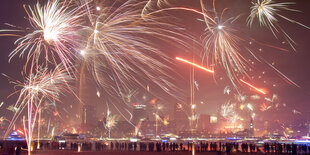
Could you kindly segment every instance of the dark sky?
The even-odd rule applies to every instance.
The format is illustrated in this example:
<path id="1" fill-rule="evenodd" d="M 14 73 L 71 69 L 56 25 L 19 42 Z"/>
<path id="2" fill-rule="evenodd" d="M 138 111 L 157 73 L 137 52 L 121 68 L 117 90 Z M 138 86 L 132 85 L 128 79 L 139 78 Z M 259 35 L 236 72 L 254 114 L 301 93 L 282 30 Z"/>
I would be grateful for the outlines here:
<path id="1" fill-rule="evenodd" d="M 12 37 L 0 37 L 0 48 L 1 52 L 0 68 L 0 72 L 8 75 L 16 79 L 21 79 L 21 71 L 22 65 L 24 62 L 23 60 L 19 60 L 18 58 L 14 59 L 11 63 L 8 63 L 8 56 L 11 51 L 15 48 L 14 43 L 14 42 L 16 38 Z M 23 9 L 23 3 L 20 2 L 22 1 L 15 0 L 11 1 L 7 0 L 9 1 L 2 2 L 0 12 L 0 29 L 7 29 L 10 27 L 3 25 L 6 23 L 11 23 L 17 25 L 24 26 L 26 21 L 24 20 L 25 14 L 25 13 Z M 16 98 L 14 97 L 7 99 L 7 96 L 14 91 L 12 85 L 8 83 L 8 79 L 5 77 L 1 75 L 0 80 L 0 86 L 1 84 L 0 93 L 0 101 L 4 101 L 5 105 L 0 109 L 1 114 L 12 114 L 5 108 L 12 104 L 16 102 Z"/>
<path id="2" fill-rule="evenodd" d="M 284 52 L 267 49 L 262 53 L 263 57 L 267 60 L 276 62 L 276 67 L 302 87 L 298 88 L 287 84 L 273 74 L 263 77 L 271 81 L 276 81 L 279 87 L 273 88 L 268 84 L 261 86 L 279 95 L 281 102 L 288 105 L 286 112 L 295 109 L 301 111 L 304 116 L 309 116 L 310 102 L 310 54 L 309 50 L 310 30 L 289 22 L 280 20 L 280 24 L 292 37 L 297 43 L 296 47 L 297 51 Z M 217 81 L 219 84 L 215 84 L 213 77 L 205 73 L 197 71 L 196 79 L 200 86 L 200 90 L 196 92 L 198 101 L 203 100 L 206 104 L 200 105 L 199 112 L 213 114 L 218 109 L 218 105 L 222 104 L 231 97 L 222 94 L 225 86 L 230 85 L 228 81 Z M 234 26 L 240 26 L 240 31 L 260 41 L 282 47 L 281 40 L 276 40 L 268 30 L 255 26 L 251 30 L 245 26 L 245 19 L 249 12 L 250 0 L 216 0 L 219 11 L 225 7 L 230 8 L 227 15 L 234 16 L 242 13 L 245 15 Z M 5 29 L 10 28 L 4 23 L 9 23 L 15 25 L 25 27 L 29 26 L 25 19 L 26 15 L 22 4 L 33 4 L 37 1 L 25 0 L 2 0 L 0 7 L 0 29 Z M 16 47 L 14 44 L 15 37 L 0 37 L 0 72 L 8 75 L 16 79 L 21 79 L 21 74 L 22 66 L 25 62 L 25 58 L 14 57 L 10 63 L 8 63 L 8 54 Z M 198 16 L 192 13 L 176 11 L 170 14 L 176 15 L 184 25 L 188 31 L 192 31 L 194 36 L 196 36 L 198 41 L 204 27 L 202 23 L 197 21 Z M 289 12 L 284 12 L 283 15 L 310 26 L 310 0 L 298 0 L 296 5 L 292 5 L 292 8 L 303 11 L 301 13 Z M 0 102 L 3 101 L 6 103 L 0 110 L 1 114 L 7 113 L 6 107 L 15 102 L 16 98 L 14 97 L 7 99 L 8 95 L 13 92 L 13 86 L 9 84 L 6 77 L 0 75 Z M 175 3 L 176 5 L 199 9 L 199 0 L 181 0 Z M 183 76 L 185 81 L 188 81 L 189 68 L 186 64 L 177 63 L 179 73 Z M 176 56 L 181 53 L 167 47 L 169 55 Z M 241 88 L 246 94 L 251 95 L 247 87 Z M 264 71 L 265 67 L 258 67 L 259 71 Z M 189 56 L 192 54 L 186 53 L 181 56 Z M 282 116 L 282 110 L 278 113 L 273 113 Z M 180 83 L 180 87 L 184 87 L 184 83 Z M 184 89 L 189 89 L 186 85 Z M 284 47 L 289 49 L 289 47 L 285 46 Z"/>

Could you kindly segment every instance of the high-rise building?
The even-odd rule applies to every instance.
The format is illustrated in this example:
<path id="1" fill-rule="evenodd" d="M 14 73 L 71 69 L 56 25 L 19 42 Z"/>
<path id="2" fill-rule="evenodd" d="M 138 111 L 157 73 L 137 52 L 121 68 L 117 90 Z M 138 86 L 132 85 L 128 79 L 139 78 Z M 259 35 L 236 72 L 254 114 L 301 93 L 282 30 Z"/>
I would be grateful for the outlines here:
<path id="1" fill-rule="evenodd" d="M 91 105 L 83 105 L 82 112 L 82 121 L 81 126 L 83 131 L 89 131 L 93 129 L 94 129 L 97 124 L 98 120 L 96 114 L 95 107 Z"/>
<path id="2" fill-rule="evenodd" d="M 136 126 L 139 122 L 146 120 L 147 116 L 146 105 L 138 104 L 134 104 L 133 107 L 133 122 Z"/>

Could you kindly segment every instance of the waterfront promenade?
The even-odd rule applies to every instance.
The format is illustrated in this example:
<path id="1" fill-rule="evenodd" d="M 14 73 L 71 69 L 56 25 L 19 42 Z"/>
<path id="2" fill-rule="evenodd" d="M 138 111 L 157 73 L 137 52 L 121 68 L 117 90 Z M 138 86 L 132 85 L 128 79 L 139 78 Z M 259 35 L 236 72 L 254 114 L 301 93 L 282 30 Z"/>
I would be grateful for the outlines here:
<path id="1" fill-rule="evenodd" d="M 162 155 L 175 155 L 173 154 L 183 155 L 198 154 L 196 155 L 205 154 L 211 155 L 214 154 L 233 154 L 237 155 L 254 154 L 310 154 L 310 146 L 303 144 L 284 144 L 275 142 L 273 143 L 265 143 L 258 146 L 254 143 L 242 142 L 194 142 L 196 143 L 188 142 L 173 143 L 149 142 L 120 142 L 116 141 L 112 142 L 95 142 L 73 143 L 61 143 L 55 142 L 44 142 L 40 143 L 40 149 L 36 149 L 38 143 L 34 143 L 33 147 L 31 147 L 35 150 L 31 154 L 44 155 L 56 154 L 59 155 L 71 155 L 69 154 L 88 155 L 90 154 L 95 155 L 120 155 L 124 154 L 129 155 L 151 155 L 155 154 Z M 26 154 L 26 147 L 25 143 L 8 142 L 4 142 L 1 148 L 0 155 L 15 155 Z M 21 153 L 17 153 L 16 148 L 22 148 Z"/>

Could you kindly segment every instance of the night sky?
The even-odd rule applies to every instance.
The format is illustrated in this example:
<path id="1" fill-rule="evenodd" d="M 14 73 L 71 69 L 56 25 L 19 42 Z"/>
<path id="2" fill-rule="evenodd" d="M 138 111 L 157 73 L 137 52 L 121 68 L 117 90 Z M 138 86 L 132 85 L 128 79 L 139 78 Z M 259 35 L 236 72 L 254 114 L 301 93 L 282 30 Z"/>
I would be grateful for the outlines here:
<path id="1" fill-rule="evenodd" d="M 296 52 L 292 51 L 289 46 L 281 44 L 282 40 L 276 40 L 270 32 L 264 28 L 259 27 L 257 21 L 251 29 L 245 27 L 245 22 L 246 18 L 249 13 L 250 0 L 217 0 L 218 10 L 222 10 L 225 6 L 229 8 L 227 15 L 231 16 L 235 16 L 242 13 L 244 14 L 238 22 L 233 25 L 239 26 L 241 32 L 262 42 L 289 49 L 289 52 L 278 51 L 262 47 L 263 52 L 259 53 L 270 62 L 275 62 L 275 66 L 282 72 L 299 85 L 302 87 L 300 88 L 288 84 L 282 80 L 265 67 L 257 65 L 257 74 L 263 71 L 270 73 L 264 76 L 261 80 L 266 80 L 267 84 L 255 81 L 257 85 L 268 90 L 271 94 L 274 93 L 279 96 L 280 102 L 287 105 L 286 109 L 273 110 L 262 113 L 262 115 L 271 116 L 270 119 L 274 118 L 278 119 L 282 118 L 292 120 L 299 118 L 306 120 L 310 117 L 310 51 L 310 30 L 289 22 L 280 20 L 280 24 L 292 37 L 296 42 Z M 196 91 L 196 98 L 199 105 L 198 113 L 215 114 L 217 109 L 218 111 L 219 106 L 232 97 L 232 95 L 224 95 L 223 91 L 226 85 L 232 87 L 223 73 L 224 80 L 220 80 L 216 79 L 216 84 L 212 76 L 196 69 L 196 80 L 199 85 L 199 90 Z M 29 27 L 24 9 L 22 4 L 35 4 L 37 1 L 25 0 L 4 0 L 0 6 L 0 29 L 6 29 L 10 28 L 5 23 L 23 27 Z M 14 57 L 8 64 L 8 54 L 15 48 L 14 41 L 18 38 L 14 37 L 0 37 L 0 72 L 16 79 L 22 79 L 21 73 L 25 58 Z M 174 11 L 169 14 L 175 15 L 177 20 L 189 31 L 199 40 L 200 35 L 203 33 L 204 27 L 203 23 L 198 21 L 199 16 L 192 13 L 179 11 Z M 13 85 L 9 84 L 7 77 L 0 75 L 0 102 L 4 101 L 5 105 L 0 108 L 1 115 L 8 116 L 12 113 L 5 109 L 15 102 L 17 96 L 13 96 L 7 99 L 8 95 L 14 91 Z M 310 27 L 310 0 L 298 0 L 296 5 L 290 7 L 302 11 L 298 13 L 292 12 L 285 12 L 282 14 Z M 176 70 L 182 76 L 180 79 L 186 82 L 179 82 L 179 86 L 189 94 L 189 77 L 190 67 L 186 64 L 176 62 Z M 173 57 L 178 56 L 191 57 L 191 52 L 186 53 L 173 48 L 168 45 L 164 45 L 164 51 L 169 55 Z M 184 6 L 199 9 L 199 0 L 180 0 L 174 3 L 177 6 Z M 242 87 L 241 91 L 247 95 L 251 95 L 255 94 L 246 87 Z M 202 47 L 195 45 L 197 58 Z M 294 108 L 302 113 L 295 115 L 291 112 Z M 277 83 L 277 87 L 272 87 L 272 83 Z M 201 100 L 205 104 L 200 104 Z M 73 105 L 78 103 L 72 103 Z"/>

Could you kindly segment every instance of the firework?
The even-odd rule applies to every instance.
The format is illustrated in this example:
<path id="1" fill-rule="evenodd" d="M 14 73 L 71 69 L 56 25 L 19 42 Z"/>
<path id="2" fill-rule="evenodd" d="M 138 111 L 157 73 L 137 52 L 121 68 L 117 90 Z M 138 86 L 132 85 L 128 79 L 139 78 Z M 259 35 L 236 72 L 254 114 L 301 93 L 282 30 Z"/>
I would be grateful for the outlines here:
<path id="1" fill-rule="evenodd" d="M 266 104 L 267 103 L 263 103 L 260 107 L 260 110 L 264 112 L 265 111 L 266 111 L 271 108 L 271 106 Z"/>
<path id="2" fill-rule="evenodd" d="M 202 21 L 205 23 L 206 27 L 205 33 L 202 35 L 204 47 L 204 51 L 203 59 L 206 58 L 207 64 L 211 66 L 213 65 L 222 67 L 231 81 L 233 85 L 237 88 L 235 79 L 237 78 L 238 74 L 245 75 L 247 76 L 247 71 L 249 68 L 248 62 L 246 60 L 242 54 L 241 56 L 241 51 L 245 51 L 249 50 L 245 47 L 244 49 L 242 45 L 246 45 L 245 40 L 240 37 L 240 32 L 231 26 L 234 21 L 238 19 L 239 16 L 235 17 L 228 18 L 224 18 L 224 14 L 227 9 L 224 9 L 219 15 L 216 11 L 215 5 L 215 1 L 213 1 L 213 11 L 208 11 L 205 6 L 203 0 L 200 0 L 201 5 L 202 9 L 203 19 Z"/>
<path id="3" fill-rule="evenodd" d="M 131 103 L 133 97 L 137 94 L 138 94 L 138 90 L 130 90 L 129 89 L 128 94 L 124 94 L 120 95 L 123 96 L 125 101 L 129 103 Z"/>
<path id="4" fill-rule="evenodd" d="M 113 100 L 112 104 L 122 111 L 129 106 L 128 102 L 137 87 L 141 87 L 145 88 L 146 85 L 157 88 L 180 100 L 180 95 L 177 95 L 182 91 L 175 86 L 174 82 L 173 72 L 171 68 L 172 64 L 170 58 L 155 45 L 153 39 L 165 41 L 169 42 L 173 41 L 175 45 L 183 46 L 186 43 L 181 38 L 185 37 L 177 26 L 168 23 L 161 20 L 163 18 L 150 15 L 141 18 L 141 10 L 145 3 L 133 3 L 133 1 L 127 1 L 119 5 L 104 5 L 100 7 L 100 12 L 88 15 L 92 19 L 90 25 L 83 28 L 85 32 L 86 44 L 83 50 L 83 57 L 85 68 L 89 68 L 97 84 L 101 87 L 103 91 L 101 95 L 107 96 Z M 81 76 L 88 73 L 81 71 Z M 156 93 L 154 90 L 149 93 Z M 118 100 L 116 105 L 114 100 Z"/>
<path id="5" fill-rule="evenodd" d="M 18 112 L 19 110 L 19 108 L 12 105 L 11 105 L 6 109 L 14 113 Z"/>
<path id="6" fill-rule="evenodd" d="M 165 116 L 167 117 L 164 117 L 163 123 L 166 127 L 169 123 L 169 116 Z"/>
<path id="7" fill-rule="evenodd" d="M 155 8 L 153 7 L 156 6 L 159 8 L 163 8 L 162 7 L 171 5 L 171 1 L 175 1 L 173 0 L 150 0 L 145 4 L 144 8 L 143 8 L 141 13 L 142 17 L 145 15 L 146 15 L 151 12 L 153 12 L 151 11 Z"/>
<path id="8" fill-rule="evenodd" d="M 116 126 L 118 119 L 118 115 L 109 115 L 109 117 L 107 117 L 106 127 L 110 129 Z"/>
<path id="9" fill-rule="evenodd" d="M 297 109 L 294 109 L 292 110 L 293 114 L 297 115 L 298 114 L 303 114 L 301 112 L 296 110 Z"/>
<path id="10" fill-rule="evenodd" d="M 176 58 L 176 59 L 181 61 L 192 65 L 196 67 L 206 71 L 207 72 L 214 74 L 214 71 L 211 70 L 196 64 L 187 60 L 177 57 Z M 264 90 L 256 88 L 256 87 L 247 82 L 242 79 L 239 79 L 240 81 L 250 87 L 263 94 L 266 95 L 266 92 Z M 225 87 L 224 94 L 226 93 L 225 90 L 226 92 L 228 88 Z"/>
<path id="11" fill-rule="evenodd" d="M 252 104 L 247 104 L 247 108 L 251 111 L 254 111 L 254 108 Z"/>
<path id="12" fill-rule="evenodd" d="M 242 119 L 237 112 L 236 105 L 237 104 L 233 103 L 228 102 L 224 104 L 220 107 L 220 112 L 221 116 L 232 123 L 236 123 L 237 121 Z"/>
<path id="13" fill-rule="evenodd" d="M 97 91 L 96 94 L 99 99 L 101 95 L 99 91 Z"/>
<path id="14" fill-rule="evenodd" d="M 176 58 L 176 59 L 181 61 L 192 65 L 198 68 L 205 70 L 207 72 L 214 74 L 214 71 L 213 71 L 201 66 L 187 60 L 177 57 Z M 264 94 L 265 96 L 266 94 L 266 92 L 264 90 L 256 88 L 256 87 L 247 82 L 242 79 L 239 79 L 241 82 L 254 89 L 260 93 Z M 224 93 L 226 93 L 226 91 L 230 88 L 227 88 L 225 87 Z"/>
<path id="15" fill-rule="evenodd" d="M 281 18 L 292 23 L 297 24 L 305 28 L 310 29 L 309 27 L 304 25 L 305 24 L 300 23 L 281 14 L 280 15 L 280 11 L 287 11 L 300 12 L 300 11 L 293 9 L 292 9 L 288 6 L 295 4 L 295 2 L 278 2 L 278 3 L 272 0 L 257 0 L 251 3 L 254 5 L 251 8 L 251 12 L 249 16 L 248 15 L 247 24 L 251 26 L 252 26 L 253 23 L 255 19 L 258 19 L 260 26 L 267 27 L 277 39 L 278 37 L 279 32 L 280 33 L 284 36 L 286 40 L 295 51 L 294 44 L 295 46 L 295 44 L 294 40 L 288 35 L 280 25 L 279 23 L 279 19 L 277 18 Z"/>
<path id="16" fill-rule="evenodd" d="M 229 102 L 226 103 L 221 106 L 220 112 L 221 116 L 227 119 L 234 118 L 236 114 L 235 104 L 233 104 Z"/>
<path id="17" fill-rule="evenodd" d="M 10 123 L 11 121 L 4 117 L 0 117 L 0 126 L 3 126 L 4 125 L 4 121 L 6 121 Z"/>
<path id="18" fill-rule="evenodd" d="M 170 2 L 175 0 L 158 0 L 157 1 L 157 6 L 160 7 L 164 5 L 169 5 L 172 3 Z"/>
<path id="19" fill-rule="evenodd" d="M 14 107 L 20 109 L 14 115 L 7 131 L 6 136 L 10 130 L 19 116 L 20 116 L 22 111 L 27 107 L 27 119 L 25 116 L 23 117 L 24 127 L 28 148 L 28 154 L 30 154 L 30 148 L 32 143 L 33 131 L 36 123 L 37 115 L 43 101 L 46 100 L 53 100 L 58 98 L 61 93 L 64 93 L 67 87 L 64 87 L 71 78 L 67 73 L 61 66 L 57 66 L 54 71 L 49 72 L 46 68 L 44 69 L 36 70 L 36 74 L 31 74 L 25 78 L 25 82 L 15 81 L 11 81 L 11 83 L 15 84 L 15 87 L 19 89 L 11 95 L 19 93 L 19 96 L 16 103 Z M 27 121 L 27 126 L 26 124 Z"/>
<path id="20" fill-rule="evenodd" d="M 263 90 L 258 88 L 247 82 L 242 79 L 239 79 L 241 82 L 252 88 L 258 92 L 265 95 L 268 94 Z"/>
<path id="21" fill-rule="evenodd" d="M 59 0 L 49 0 L 46 5 L 42 5 L 38 2 L 34 7 L 28 6 L 24 7 L 29 19 L 30 24 L 32 27 L 24 31 L 20 30 L 1 30 L 1 32 L 23 32 L 27 34 L 17 36 L 22 36 L 16 40 L 17 47 L 10 53 L 10 60 L 17 55 L 22 56 L 27 55 L 27 61 L 25 66 L 25 70 L 29 62 L 31 67 L 37 70 L 40 65 L 40 57 L 44 57 L 44 65 L 53 64 L 57 67 L 57 60 L 59 60 L 68 71 L 72 69 L 73 63 L 73 59 L 81 44 L 81 41 L 79 31 L 82 26 L 81 24 L 84 23 L 82 19 L 85 13 L 81 7 L 77 7 L 67 1 L 62 2 Z M 4 35 L 9 35 L 16 36 L 16 34 L 1 34 Z"/>
<path id="22" fill-rule="evenodd" d="M 231 91 L 230 87 L 228 86 L 227 85 L 224 89 L 224 94 L 225 94 L 229 95 Z"/>
<path id="23" fill-rule="evenodd" d="M 253 58 L 260 63 L 265 63 L 275 71 L 278 75 L 291 84 L 298 85 L 291 80 L 282 73 L 277 69 L 271 65 L 265 60 L 256 54 L 256 50 L 253 50 L 248 44 L 250 45 L 254 43 L 270 48 L 279 50 L 284 51 L 288 51 L 282 48 L 258 42 L 254 39 L 248 37 L 236 28 L 234 28 L 233 23 L 238 20 L 240 15 L 238 16 L 226 17 L 225 12 L 229 9 L 225 8 L 221 13 L 216 12 L 215 0 L 213 0 L 213 5 L 211 11 L 207 10 L 203 0 L 200 0 L 202 11 L 200 12 L 195 10 L 194 12 L 200 14 L 204 17 L 201 21 L 205 23 L 206 27 L 205 33 L 202 35 L 204 47 L 203 61 L 205 58 L 207 65 L 213 67 L 220 66 L 224 71 L 230 80 L 233 86 L 238 90 L 238 84 L 240 84 L 239 77 L 249 78 L 249 72 L 254 69 L 254 62 L 251 63 L 249 58 Z M 260 51 L 261 49 L 257 50 Z"/>
<path id="24" fill-rule="evenodd" d="M 108 136 L 110 139 L 111 135 L 111 130 L 117 125 L 119 118 L 119 116 L 117 115 L 112 115 L 108 113 L 107 115 L 105 126 L 108 130 Z"/>
<path id="25" fill-rule="evenodd" d="M 201 69 L 205 71 L 213 74 L 214 72 L 215 71 L 211 70 L 199 65 L 189 61 L 179 57 L 175 57 L 177 58 L 175 59 L 189 64 Z"/>

